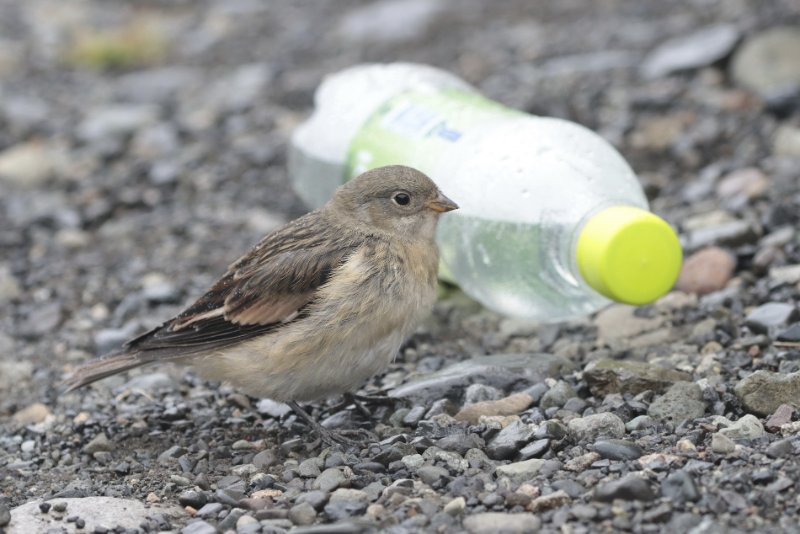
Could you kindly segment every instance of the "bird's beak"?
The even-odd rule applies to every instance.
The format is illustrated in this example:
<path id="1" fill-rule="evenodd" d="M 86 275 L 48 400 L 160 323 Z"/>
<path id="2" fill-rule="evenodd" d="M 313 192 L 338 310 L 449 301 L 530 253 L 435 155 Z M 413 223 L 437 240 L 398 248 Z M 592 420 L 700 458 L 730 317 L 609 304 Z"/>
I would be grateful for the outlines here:
<path id="1" fill-rule="evenodd" d="M 447 212 L 458 209 L 459 207 L 458 205 L 443 194 L 439 192 L 437 197 L 431 201 L 427 202 L 426 206 L 430 209 L 436 212 L 442 213 Z"/>

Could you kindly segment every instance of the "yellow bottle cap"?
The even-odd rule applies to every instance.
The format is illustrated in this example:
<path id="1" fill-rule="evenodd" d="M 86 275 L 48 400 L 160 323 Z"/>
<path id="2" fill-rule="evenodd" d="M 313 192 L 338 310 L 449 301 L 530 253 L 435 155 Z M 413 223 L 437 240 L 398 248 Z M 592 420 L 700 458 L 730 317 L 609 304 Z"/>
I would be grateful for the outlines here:
<path id="1" fill-rule="evenodd" d="M 669 291 L 677 280 L 682 261 L 682 252 L 678 237 L 667 222 L 646 210 L 630 206 L 614 206 L 603 210 L 591 217 L 582 229 L 577 242 L 576 259 L 581 275 L 590 286 L 603 295 L 618 302 L 637 305 L 652 302 Z"/>

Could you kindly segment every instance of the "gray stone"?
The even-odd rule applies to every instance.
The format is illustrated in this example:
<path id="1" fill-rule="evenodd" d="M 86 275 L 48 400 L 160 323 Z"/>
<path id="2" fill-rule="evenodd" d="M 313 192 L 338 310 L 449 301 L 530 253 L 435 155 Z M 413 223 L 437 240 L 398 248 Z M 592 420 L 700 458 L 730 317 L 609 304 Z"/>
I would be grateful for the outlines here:
<path id="1" fill-rule="evenodd" d="M 471 534 L 494 534 L 498 533 L 509 534 L 521 534 L 538 531 L 541 526 L 541 520 L 535 515 L 528 513 L 515 513 L 485 512 L 471 515 L 465 518 L 463 522 L 464 528 Z"/>
<path id="2" fill-rule="evenodd" d="M 704 27 L 689 34 L 676 37 L 662 43 L 645 58 L 641 66 L 641 72 L 647 78 L 657 78 L 671 73 L 703 67 L 714 63 L 724 58 L 730 53 L 740 37 L 740 32 L 734 25 L 722 23 Z"/>
<path id="3" fill-rule="evenodd" d="M 180 506 L 146 505 L 138 500 L 107 497 L 86 497 L 84 498 L 60 498 L 54 501 L 44 501 L 52 503 L 63 503 L 70 516 L 78 516 L 86 522 L 83 532 L 93 532 L 96 527 L 100 526 L 108 528 L 115 527 L 137 530 L 147 517 L 158 513 L 167 518 L 185 520 L 186 514 Z M 11 510 L 11 519 L 7 529 L 9 533 L 25 533 L 46 532 L 53 528 L 60 533 L 64 524 L 62 519 L 56 519 L 59 515 L 42 513 L 39 507 L 42 501 L 32 501 Z"/>
<path id="4" fill-rule="evenodd" d="M 533 439 L 536 428 L 521 421 L 514 421 L 501 430 L 495 437 L 491 439 L 487 446 L 486 452 L 490 458 L 499 460 L 511 458 L 520 448 Z"/>
<path id="5" fill-rule="evenodd" d="M 340 468 L 333 467 L 324 470 L 315 480 L 312 485 L 313 489 L 318 489 L 326 492 L 330 492 L 343 485 L 344 485 L 347 479 Z"/>
<path id="6" fill-rule="evenodd" d="M 222 504 L 217 502 L 212 502 L 204 505 L 199 509 L 196 515 L 202 518 L 207 518 L 216 517 L 220 511 L 224 508 Z"/>
<path id="7" fill-rule="evenodd" d="M 622 478 L 614 481 L 599 484 L 594 491 L 594 499 L 601 502 L 611 502 L 616 499 L 629 500 L 652 501 L 657 497 L 650 484 L 640 476 L 635 474 L 629 474 Z"/>
<path id="8" fill-rule="evenodd" d="M 732 76 L 737 83 L 766 97 L 773 96 L 777 93 L 800 86 L 800 65 L 797 60 L 797 50 L 800 50 L 800 27 L 775 27 L 748 38 L 735 54 L 731 63 Z"/>
<path id="9" fill-rule="evenodd" d="M 319 459 L 314 457 L 315 458 L 309 458 L 300 463 L 298 467 L 298 473 L 303 477 L 308 478 L 317 477 L 321 474 L 320 467 L 321 463 Z"/>
<path id="10" fill-rule="evenodd" d="M 759 306 L 748 314 L 745 320 L 745 325 L 757 333 L 769 334 L 778 328 L 784 327 L 791 322 L 797 319 L 799 315 L 797 307 L 793 304 L 778 302 L 769 302 Z"/>
<path id="11" fill-rule="evenodd" d="M 563 381 L 559 381 L 544 394 L 539 404 L 540 408 L 544 410 L 551 407 L 556 407 L 561 408 L 571 398 L 577 395 L 574 389 L 567 383 Z"/>
<path id="12" fill-rule="evenodd" d="M 576 441 L 593 441 L 600 437 L 617 438 L 621 438 L 625 433 L 625 426 L 623 421 L 616 415 L 612 413 L 599 413 L 573 419 L 569 421 L 568 426 L 569 433 L 573 436 Z"/>
<path id="13" fill-rule="evenodd" d="M 257 468 L 262 470 L 274 465 L 279 461 L 274 451 L 267 449 L 256 454 L 253 458 L 253 463 Z"/>
<path id="14" fill-rule="evenodd" d="M 759 370 L 738 382 L 734 389 L 736 395 L 742 403 L 746 410 L 761 416 L 767 416 L 775 412 L 780 405 L 788 404 L 796 407 L 800 406 L 800 372 L 784 374 L 763 370 Z"/>
<path id="15" fill-rule="evenodd" d="M 284 403 L 274 401 L 270 399 L 262 399 L 258 401 L 256 408 L 259 414 L 271 417 L 276 419 L 280 419 L 292 411 L 291 407 Z"/>
<path id="16" fill-rule="evenodd" d="M 461 391 L 473 383 L 482 383 L 502 390 L 519 382 L 535 383 L 544 381 L 545 378 L 563 376 L 574 369 L 574 364 L 564 357 L 541 353 L 530 354 L 506 354 L 478 357 L 451 365 L 439 371 L 404 384 L 388 393 L 392 397 L 417 399 L 423 402 L 440 399 L 455 390 Z"/>
<path id="17" fill-rule="evenodd" d="M 110 138 L 126 136 L 144 126 L 155 122 L 159 114 L 156 106 L 145 104 L 119 105 L 96 109 L 90 112 L 77 128 L 77 133 L 80 139 L 88 143 L 98 143 Z"/>
<path id="18" fill-rule="evenodd" d="M 101 452 L 108 451 L 112 450 L 113 444 L 104 433 L 100 432 L 102 433 L 96 435 L 92 440 L 83 447 L 83 452 L 89 454 L 93 454 L 97 452 Z"/>
<path id="19" fill-rule="evenodd" d="M 700 492 L 691 474 L 683 470 L 679 470 L 669 475 L 662 483 L 662 494 L 676 502 L 697 501 L 701 497 Z"/>
<path id="20" fill-rule="evenodd" d="M 304 526 L 313 524 L 315 522 L 317 514 L 315 509 L 310 503 L 305 502 L 294 505 L 289 511 L 288 518 L 296 525 Z"/>
<path id="21" fill-rule="evenodd" d="M 643 362 L 627 360 L 602 359 L 591 362 L 585 367 L 583 375 L 589 386 L 592 393 L 596 396 L 604 396 L 610 393 L 619 393 L 635 395 L 645 391 L 663 392 L 673 384 L 680 381 L 690 381 L 692 376 L 687 373 Z"/>
<path id="22" fill-rule="evenodd" d="M 474 383 L 467 387 L 464 394 L 464 404 L 465 406 L 485 401 L 491 401 L 499 399 L 502 393 L 495 388 L 478 383 Z"/>
<path id="23" fill-rule="evenodd" d="M 752 222 L 745 220 L 732 220 L 698 228 L 693 230 L 688 233 L 686 240 L 685 248 L 690 249 L 697 249 L 708 246 L 717 245 L 737 246 L 754 242 L 758 238 L 758 233 Z"/>
<path id="24" fill-rule="evenodd" d="M 643 455 L 645 451 L 639 446 L 631 441 L 616 439 L 611 439 L 607 440 L 601 440 L 594 443 L 593 448 L 598 453 L 604 458 L 612 460 L 633 460 L 637 459 Z"/>
<path id="25" fill-rule="evenodd" d="M 155 68 L 133 72 L 117 78 L 117 92 L 123 98 L 131 102 L 146 104 L 166 101 L 176 96 L 180 90 L 198 81 L 200 74 L 197 70 L 188 67 L 178 66 L 168 66 L 170 67 Z"/>
<path id="26" fill-rule="evenodd" d="M 734 452 L 736 446 L 734 442 L 728 437 L 723 434 L 717 432 L 711 435 L 711 450 L 718 454 L 728 454 Z"/>
<path id="27" fill-rule="evenodd" d="M 756 439 L 766 434 L 765 430 L 760 420 L 752 414 L 747 414 L 735 422 L 729 422 L 729 425 L 717 432 L 733 440 L 741 439 L 746 440 Z"/>
<path id="28" fill-rule="evenodd" d="M 10 523 L 11 519 L 11 514 L 9 508 L 5 504 L 0 502 L 0 528 L 3 528 Z"/>
<path id="29" fill-rule="evenodd" d="M 656 398 L 651 404 L 648 410 L 648 415 L 660 421 L 670 421 L 676 424 L 688 419 L 692 420 L 701 417 L 705 414 L 706 406 L 702 400 L 702 391 L 697 384 L 689 382 L 677 382 L 664 394 Z"/>
<path id="30" fill-rule="evenodd" d="M 428 28 L 445 8 L 445 3 L 440 0 L 382 0 L 354 8 L 341 19 L 338 29 L 339 34 L 349 41 L 357 43 L 369 42 L 398 43 L 423 38 Z"/>
<path id="31" fill-rule="evenodd" d="M 0 183 L 6 183 L 21 188 L 33 189 L 39 187 L 50 179 L 56 171 L 56 156 L 48 146 L 40 142 L 33 141 L 9 147 L 0 152 Z"/>
<path id="32" fill-rule="evenodd" d="M 524 461 L 498 466 L 495 472 L 496 476 L 500 477 L 502 476 L 507 477 L 517 484 L 531 479 L 535 477 L 545 463 L 544 459 L 530 459 Z"/>
<path id="33" fill-rule="evenodd" d="M 181 529 L 180 534 L 216 534 L 219 532 L 217 528 L 207 522 L 202 520 L 198 520 L 187 524 L 184 528 Z"/>
<path id="34" fill-rule="evenodd" d="M 363 490 L 338 488 L 331 496 L 324 508 L 326 515 L 334 521 L 360 515 L 365 511 L 369 501 L 368 495 Z"/>
<path id="35" fill-rule="evenodd" d="M 426 465 L 417 469 L 416 473 L 422 482 L 429 485 L 433 485 L 441 481 L 446 480 L 449 475 L 449 471 L 443 467 L 431 465 Z"/>

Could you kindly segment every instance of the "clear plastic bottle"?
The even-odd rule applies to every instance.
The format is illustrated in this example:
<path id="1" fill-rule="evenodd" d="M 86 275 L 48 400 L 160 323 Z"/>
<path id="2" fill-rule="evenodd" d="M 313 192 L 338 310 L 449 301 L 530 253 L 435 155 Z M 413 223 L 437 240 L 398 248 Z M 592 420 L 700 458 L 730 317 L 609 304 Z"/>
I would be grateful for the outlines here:
<path id="1" fill-rule="evenodd" d="M 590 313 L 614 300 L 635 304 L 650 302 L 669 291 L 680 269 L 681 249 L 676 235 L 666 222 L 647 211 L 648 205 L 635 174 L 615 149 L 588 129 L 565 120 L 532 116 L 503 106 L 480 95 L 472 87 L 449 73 L 419 64 L 358 65 L 326 78 L 316 93 L 314 114 L 293 133 L 289 155 L 290 178 L 299 196 L 312 207 L 322 206 L 341 183 L 368 169 L 391 164 L 406 164 L 428 174 L 461 208 L 442 217 L 438 237 L 444 270 L 464 291 L 492 309 L 511 316 L 555 322 Z"/>

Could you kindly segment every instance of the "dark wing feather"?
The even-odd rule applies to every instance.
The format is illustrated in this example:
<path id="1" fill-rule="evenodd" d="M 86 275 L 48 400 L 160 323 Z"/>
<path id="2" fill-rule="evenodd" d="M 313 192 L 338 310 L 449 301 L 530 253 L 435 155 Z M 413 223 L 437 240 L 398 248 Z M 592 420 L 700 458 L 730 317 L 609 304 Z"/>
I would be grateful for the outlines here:
<path id="1" fill-rule="evenodd" d="M 314 300 L 318 288 L 325 284 L 335 269 L 345 262 L 358 245 L 352 238 L 348 238 L 320 219 L 321 213 L 315 212 L 299 219 L 266 237 L 247 254 L 234 263 L 223 277 L 205 294 L 178 316 L 158 327 L 130 341 L 125 348 L 127 352 L 137 352 L 143 360 L 150 361 L 164 357 L 180 357 L 229 346 L 276 329 L 303 316 L 304 309 Z"/>

